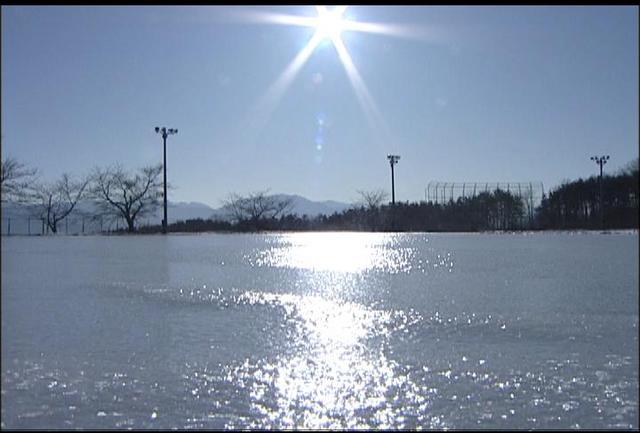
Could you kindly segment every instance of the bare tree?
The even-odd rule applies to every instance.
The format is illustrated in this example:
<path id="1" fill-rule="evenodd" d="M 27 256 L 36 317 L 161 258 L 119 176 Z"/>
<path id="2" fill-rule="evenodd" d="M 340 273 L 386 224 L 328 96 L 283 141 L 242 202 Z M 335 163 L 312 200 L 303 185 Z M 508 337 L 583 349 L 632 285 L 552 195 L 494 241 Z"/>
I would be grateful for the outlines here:
<path id="1" fill-rule="evenodd" d="M 126 221 L 129 232 L 135 232 L 135 219 L 154 212 L 160 204 L 163 194 L 160 176 L 163 168 L 162 164 L 140 168 L 136 174 L 127 173 L 120 165 L 106 169 L 95 168 L 93 176 L 93 185 L 91 189 L 92 196 L 96 200 L 104 215 L 121 217 Z"/>
<path id="2" fill-rule="evenodd" d="M 78 181 L 73 181 L 69 175 L 65 173 L 58 181 L 47 184 L 39 184 L 34 187 L 32 206 L 32 212 L 38 217 L 44 219 L 48 227 L 54 234 L 57 233 L 58 223 L 64 219 L 72 212 L 84 193 L 89 181 L 88 177 Z"/>
<path id="3" fill-rule="evenodd" d="M 289 210 L 292 206 L 292 200 L 289 198 L 278 198 L 277 196 L 267 195 L 268 190 L 249 193 L 247 196 L 241 196 L 235 193 L 230 194 L 228 198 L 223 202 L 223 206 L 232 218 L 237 222 L 249 221 L 256 224 L 262 219 L 275 218 Z"/>
<path id="4" fill-rule="evenodd" d="M 30 168 L 12 157 L 8 157 L 1 161 L 0 172 L 0 180 L 2 201 L 26 201 L 32 191 L 31 190 L 35 183 L 38 171 L 36 168 Z"/>
<path id="5" fill-rule="evenodd" d="M 361 204 L 369 209 L 373 209 L 379 207 L 382 203 L 388 199 L 388 194 L 385 190 L 381 189 L 370 191 L 359 190 L 357 191 L 361 198 Z"/>

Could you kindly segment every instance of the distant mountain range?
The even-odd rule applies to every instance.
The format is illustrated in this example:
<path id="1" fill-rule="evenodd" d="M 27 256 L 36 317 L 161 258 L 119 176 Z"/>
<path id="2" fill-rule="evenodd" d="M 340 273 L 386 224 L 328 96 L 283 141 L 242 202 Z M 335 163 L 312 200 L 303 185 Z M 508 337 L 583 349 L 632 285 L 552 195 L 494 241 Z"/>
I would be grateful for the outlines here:
<path id="1" fill-rule="evenodd" d="M 336 212 L 341 212 L 353 206 L 349 204 L 331 200 L 323 201 L 313 201 L 299 195 L 279 194 L 272 195 L 278 199 L 290 199 L 293 203 L 288 213 L 304 216 L 313 217 L 323 214 L 330 215 Z M 223 208 L 213 208 L 203 203 L 197 202 L 170 202 L 168 204 L 168 219 L 170 223 L 182 220 L 202 218 L 200 219 L 228 220 L 229 216 Z M 34 216 L 29 219 L 29 212 L 25 206 L 14 203 L 2 203 L 2 233 L 6 234 L 9 228 L 8 224 L 11 224 L 11 233 L 27 233 L 27 231 L 36 232 L 40 229 Z M 67 222 L 69 233 L 81 231 L 83 214 L 88 215 L 95 214 L 95 204 L 89 201 L 84 201 L 79 203 Z M 161 205 L 154 214 L 146 217 L 139 221 L 137 225 L 161 224 L 163 212 Z M 90 223 L 86 217 L 84 223 L 88 231 L 90 226 L 96 228 L 96 222 Z M 61 229 L 65 226 L 63 220 Z"/>

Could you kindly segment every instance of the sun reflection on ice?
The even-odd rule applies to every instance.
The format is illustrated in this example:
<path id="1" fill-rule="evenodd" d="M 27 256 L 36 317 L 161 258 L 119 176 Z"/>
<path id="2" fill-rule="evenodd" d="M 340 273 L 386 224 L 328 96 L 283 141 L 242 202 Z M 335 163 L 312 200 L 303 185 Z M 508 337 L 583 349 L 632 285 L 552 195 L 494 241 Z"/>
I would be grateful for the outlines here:
<path id="1" fill-rule="evenodd" d="M 270 266 L 296 268 L 318 271 L 324 271 L 356 273 L 374 269 L 380 269 L 394 273 L 410 269 L 413 250 L 409 248 L 388 248 L 388 244 L 394 243 L 394 235 L 388 234 L 382 234 L 378 236 L 362 233 L 306 233 L 291 235 L 283 235 L 273 247 L 267 250 L 261 251 L 255 262 L 259 266 Z"/>
<path id="2" fill-rule="evenodd" d="M 431 402 L 432 390 L 413 382 L 397 363 L 388 357 L 386 346 L 390 334 L 408 320 L 403 311 L 374 309 L 355 302 L 327 298 L 316 295 L 283 294 L 248 291 L 242 297 L 241 302 L 264 305 L 273 308 L 282 308 L 288 329 L 293 329 L 286 349 L 274 357 L 246 363 L 232 374 L 239 381 L 250 384 L 251 407 L 265 418 L 254 426 L 260 428 L 402 428 L 405 408 L 398 406 L 409 397 L 419 411 L 411 415 L 422 425 L 437 427 L 427 415 Z M 360 263 L 362 270 L 367 267 Z"/>
<path id="3" fill-rule="evenodd" d="M 283 306 L 290 316 L 288 320 L 296 326 L 297 331 L 285 356 L 279 356 L 274 362 L 259 366 L 256 372 L 245 372 L 249 376 L 262 378 L 253 384 L 252 395 L 254 406 L 277 425 L 300 428 L 365 428 L 369 426 L 372 417 L 378 418 L 381 426 L 390 425 L 384 409 L 387 404 L 386 394 L 396 385 L 406 379 L 396 377 L 395 364 L 384 356 L 382 344 L 371 344 L 370 340 L 386 333 L 393 317 L 391 312 L 372 310 L 353 302 L 336 302 L 316 296 L 284 295 L 247 292 L 246 297 L 254 303 Z M 262 404 L 270 387 L 278 405 Z"/>
<path id="4" fill-rule="evenodd" d="M 244 257 L 251 266 L 285 268 L 299 271 L 304 288 L 296 293 L 276 293 L 257 290 L 245 291 L 239 301 L 255 305 L 259 304 L 282 310 L 286 330 L 290 330 L 286 347 L 269 357 L 245 364 L 231 375 L 250 385 L 251 406 L 264 418 L 254 427 L 285 428 L 403 428 L 404 424 L 438 427 L 443 425 L 430 417 L 429 411 L 435 391 L 427 384 L 418 384 L 410 379 L 403 366 L 396 364 L 388 350 L 389 340 L 394 332 L 400 332 L 415 319 L 408 312 L 376 306 L 373 302 L 352 299 L 345 293 L 355 291 L 361 276 L 369 271 L 386 275 L 408 272 L 418 264 L 414 247 L 400 245 L 396 234 L 335 232 L 331 233 L 299 233 L 274 236 L 267 239 L 269 247 Z"/>

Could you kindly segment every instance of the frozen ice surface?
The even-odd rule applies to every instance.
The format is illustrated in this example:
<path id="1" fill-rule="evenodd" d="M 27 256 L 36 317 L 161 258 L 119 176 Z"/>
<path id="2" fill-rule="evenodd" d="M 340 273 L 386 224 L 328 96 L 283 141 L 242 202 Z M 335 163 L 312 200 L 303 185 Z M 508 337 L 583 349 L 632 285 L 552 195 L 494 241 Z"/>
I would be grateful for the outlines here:
<path id="1" fill-rule="evenodd" d="M 638 233 L 423 234 L 319 233 L 247 235 L 92 236 L 82 237 L 2 237 L 2 364 L 1 419 L 3 428 L 451 428 L 464 429 L 539 428 L 638 429 Z"/>

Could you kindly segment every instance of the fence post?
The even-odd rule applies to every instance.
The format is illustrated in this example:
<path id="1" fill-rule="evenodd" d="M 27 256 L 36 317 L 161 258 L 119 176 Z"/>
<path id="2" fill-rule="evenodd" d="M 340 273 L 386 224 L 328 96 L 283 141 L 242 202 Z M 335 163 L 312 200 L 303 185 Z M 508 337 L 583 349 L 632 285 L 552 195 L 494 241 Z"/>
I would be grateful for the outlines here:
<path id="1" fill-rule="evenodd" d="M 10 232 L 10 222 L 11 220 L 9 216 L 8 219 L 8 224 L 7 235 L 8 235 L 12 234 Z"/>
<path id="2" fill-rule="evenodd" d="M 65 218 L 65 234 L 68 235 L 68 220 L 69 219 Z"/>
<path id="3" fill-rule="evenodd" d="M 83 215 L 82 220 L 82 234 L 86 233 L 85 232 L 85 220 Z"/>
<path id="4" fill-rule="evenodd" d="M 30 224 L 30 217 L 28 217 L 28 233 L 29 237 L 31 235 Z"/>
<path id="5" fill-rule="evenodd" d="M 45 225 L 44 218 L 41 218 L 42 222 L 42 234 L 44 237 L 45 231 Z"/>

